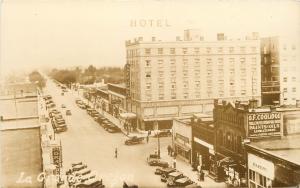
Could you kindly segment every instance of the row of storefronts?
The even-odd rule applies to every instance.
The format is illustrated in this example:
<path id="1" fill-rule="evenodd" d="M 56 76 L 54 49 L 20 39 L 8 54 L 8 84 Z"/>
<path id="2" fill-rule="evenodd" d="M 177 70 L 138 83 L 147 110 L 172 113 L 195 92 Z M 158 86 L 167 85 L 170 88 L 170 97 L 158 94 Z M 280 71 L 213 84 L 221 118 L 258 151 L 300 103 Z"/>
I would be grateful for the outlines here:
<path id="1" fill-rule="evenodd" d="M 283 186 L 287 187 L 292 186 L 299 186 L 300 180 L 300 163 L 297 158 L 300 153 L 300 145 L 295 144 L 295 139 L 298 139 L 297 143 L 300 143 L 299 134 L 297 135 L 295 130 L 291 135 L 288 132 L 290 126 L 295 126 L 291 123 L 283 123 L 286 122 L 291 122 L 288 115 L 300 112 L 300 108 L 287 109 L 276 107 L 258 107 L 256 100 L 245 103 L 237 102 L 234 104 L 222 101 L 220 104 L 216 99 L 214 106 L 213 116 L 195 114 L 191 119 L 190 125 L 191 131 L 191 136 L 187 138 L 191 141 L 190 164 L 195 168 L 200 165 L 202 169 L 207 171 L 210 177 L 218 181 L 224 181 L 229 185 L 238 187 L 245 186 L 256 188 Z M 299 120 L 295 120 L 295 115 L 293 115 L 293 123 Z M 177 134 L 176 130 L 173 134 Z"/>

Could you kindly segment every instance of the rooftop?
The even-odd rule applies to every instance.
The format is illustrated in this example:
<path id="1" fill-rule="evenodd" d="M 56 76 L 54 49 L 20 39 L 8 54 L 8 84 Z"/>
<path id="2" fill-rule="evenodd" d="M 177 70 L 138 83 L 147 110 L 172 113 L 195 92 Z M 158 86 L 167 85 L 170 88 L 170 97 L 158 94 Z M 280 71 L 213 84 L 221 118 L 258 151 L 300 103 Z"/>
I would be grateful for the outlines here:
<path id="1" fill-rule="evenodd" d="M 299 165 L 300 165 L 300 135 L 290 135 L 288 136 L 280 138 L 282 139 L 270 140 L 264 140 L 256 142 L 252 142 L 247 145 L 252 146 L 253 146 L 257 148 L 265 150 L 266 152 L 270 154 Z"/>
<path id="2" fill-rule="evenodd" d="M 14 98 L 0 99 L 0 113 L 4 120 L 10 119 L 23 118 L 34 117 L 38 117 L 38 110 L 37 101 L 37 97 L 25 97 L 21 98 Z"/>

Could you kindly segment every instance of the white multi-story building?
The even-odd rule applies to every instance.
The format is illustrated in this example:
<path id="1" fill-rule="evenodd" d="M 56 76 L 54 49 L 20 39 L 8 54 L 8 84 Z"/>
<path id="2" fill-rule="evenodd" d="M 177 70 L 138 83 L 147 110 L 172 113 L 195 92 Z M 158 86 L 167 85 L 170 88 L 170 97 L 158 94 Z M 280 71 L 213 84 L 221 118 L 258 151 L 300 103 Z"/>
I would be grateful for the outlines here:
<path id="1" fill-rule="evenodd" d="M 223 99 L 227 101 L 239 100 L 243 101 L 252 98 L 260 100 L 261 95 L 260 42 L 257 32 L 243 39 L 227 40 L 223 33 L 217 35 L 217 40 L 211 41 L 205 41 L 202 35 L 196 30 L 185 30 L 184 41 L 177 37 L 176 41 L 166 42 L 157 40 L 153 37 L 151 41 L 143 41 L 142 37 L 138 38 L 133 41 L 126 41 L 127 61 L 125 68 L 125 73 L 127 88 L 128 106 L 127 110 L 136 113 L 138 118 L 138 126 L 142 129 L 156 129 L 169 128 L 172 124 L 172 118 L 176 117 L 189 116 L 195 113 L 207 113 L 212 112 L 213 106 L 213 99 Z"/>
<path id="2" fill-rule="evenodd" d="M 261 39 L 262 69 L 262 100 L 263 104 L 272 104 L 277 100 L 280 104 L 291 105 L 295 105 L 300 99 L 300 76 L 299 78 L 300 63 L 299 59 L 300 55 L 299 42 L 298 40 L 294 38 L 290 39 L 286 37 L 277 37 L 269 37 Z"/>

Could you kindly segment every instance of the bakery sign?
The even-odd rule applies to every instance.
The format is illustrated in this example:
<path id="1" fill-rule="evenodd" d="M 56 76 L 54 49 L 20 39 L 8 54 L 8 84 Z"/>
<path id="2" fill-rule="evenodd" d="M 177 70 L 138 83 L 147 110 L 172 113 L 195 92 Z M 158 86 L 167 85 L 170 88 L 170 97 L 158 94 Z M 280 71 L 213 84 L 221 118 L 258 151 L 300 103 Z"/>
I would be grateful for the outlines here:
<path id="1" fill-rule="evenodd" d="M 258 173 L 272 180 L 274 180 L 275 166 L 273 162 L 267 160 L 250 153 L 248 153 L 248 167 L 249 169 Z"/>
<path id="2" fill-rule="evenodd" d="M 281 134 L 281 113 L 277 112 L 265 112 L 261 113 L 251 113 L 247 115 L 248 129 L 248 137 L 253 138 L 257 137 L 276 136 L 280 136 Z"/>

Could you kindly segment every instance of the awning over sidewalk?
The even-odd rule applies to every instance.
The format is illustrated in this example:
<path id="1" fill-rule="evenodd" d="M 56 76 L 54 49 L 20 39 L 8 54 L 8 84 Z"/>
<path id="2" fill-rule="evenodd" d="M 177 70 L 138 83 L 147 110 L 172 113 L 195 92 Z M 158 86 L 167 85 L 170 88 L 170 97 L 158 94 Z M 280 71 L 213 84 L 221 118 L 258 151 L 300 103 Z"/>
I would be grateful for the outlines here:
<path id="1" fill-rule="evenodd" d="M 120 117 L 123 119 L 132 119 L 136 118 L 136 114 L 134 113 L 128 112 L 124 112 L 126 113 L 120 113 Z"/>

